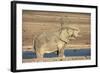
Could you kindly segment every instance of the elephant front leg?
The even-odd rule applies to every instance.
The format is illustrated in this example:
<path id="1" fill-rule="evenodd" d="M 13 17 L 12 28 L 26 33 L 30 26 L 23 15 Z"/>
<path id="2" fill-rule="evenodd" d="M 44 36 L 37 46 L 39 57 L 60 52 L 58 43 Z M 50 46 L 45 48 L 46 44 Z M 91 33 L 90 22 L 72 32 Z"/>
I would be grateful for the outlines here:
<path id="1" fill-rule="evenodd" d="M 59 57 L 64 57 L 64 51 L 65 43 L 60 41 L 58 44 L 57 49 L 58 47 Z"/>
<path id="2" fill-rule="evenodd" d="M 60 48 L 62 49 L 59 49 L 59 57 L 64 58 L 65 58 L 64 53 L 64 48 Z"/>
<path id="3" fill-rule="evenodd" d="M 59 57 L 60 61 L 64 61 L 65 59 L 64 52 L 64 48 L 60 49 L 59 50 Z"/>
<path id="4" fill-rule="evenodd" d="M 37 58 L 37 60 L 38 62 L 43 61 L 43 57 L 44 53 L 42 51 L 38 51 L 36 52 Z"/>
<path id="5" fill-rule="evenodd" d="M 62 44 L 58 45 L 58 47 L 59 57 L 61 61 L 65 59 L 64 52 L 64 48 L 65 44 L 60 45 Z"/>

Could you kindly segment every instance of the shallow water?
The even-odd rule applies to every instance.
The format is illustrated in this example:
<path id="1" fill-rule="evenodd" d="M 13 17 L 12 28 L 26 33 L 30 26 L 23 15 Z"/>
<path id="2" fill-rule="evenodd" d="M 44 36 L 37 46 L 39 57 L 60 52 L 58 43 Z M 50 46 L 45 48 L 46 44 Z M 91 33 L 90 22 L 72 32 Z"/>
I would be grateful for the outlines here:
<path id="1" fill-rule="evenodd" d="M 64 54 L 67 58 L 67 56 L 91 56 L 91 50 L 90 49 L 86 49 L 74 50 L 70 49 L 72 50 L 66 50 L 65 49 Z M 22 53 L 23 59 L 29 59 L 36 58 L 36 53 L 29 51 L 25 51 Z M 53 52 L 54 53 L 45 53 L 44 56 L 45 58 L 49 58 L 58 57 L 58 55 Z"/>

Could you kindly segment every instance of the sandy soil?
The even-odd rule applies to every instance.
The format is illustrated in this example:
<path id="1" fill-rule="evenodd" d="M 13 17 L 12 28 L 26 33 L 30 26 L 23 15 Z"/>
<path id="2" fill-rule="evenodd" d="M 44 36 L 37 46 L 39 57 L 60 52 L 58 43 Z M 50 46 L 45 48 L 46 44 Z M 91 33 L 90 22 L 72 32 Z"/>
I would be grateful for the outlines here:
<path id="1" fill-rule="evenodd" d="M 63 58 L 57 57 L 53 58 L 49 58 L 37 59 L 23 59 L 23 63 L 26 63 L 29 62 L 27 63 L 32 62 L 48 62 L 61 61 L 69 61 L 74 60 L 72 61 L 77 60 L 90 60 L 91 59 L 90 56 L 74 56 L 70 57 L 67 57 Z"/>

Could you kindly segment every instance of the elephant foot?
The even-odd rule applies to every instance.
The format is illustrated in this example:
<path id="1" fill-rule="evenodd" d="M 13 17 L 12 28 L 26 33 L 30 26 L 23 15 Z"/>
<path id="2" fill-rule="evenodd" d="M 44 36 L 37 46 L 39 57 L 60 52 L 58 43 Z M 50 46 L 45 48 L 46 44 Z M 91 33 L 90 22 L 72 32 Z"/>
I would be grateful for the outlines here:
<path id="1" fill-rule="evenodd" d="M 42 62 L 43 60 L 43 58 L 37 58 L 36 61 L 38 62 Z"/>
<path id="2" fill-rule="evenodd" d="M 61 61 L 64 61 L 65 60 L 65 56 L 61 56 L 63 57 L 59 57 L 60 62 Z"/>

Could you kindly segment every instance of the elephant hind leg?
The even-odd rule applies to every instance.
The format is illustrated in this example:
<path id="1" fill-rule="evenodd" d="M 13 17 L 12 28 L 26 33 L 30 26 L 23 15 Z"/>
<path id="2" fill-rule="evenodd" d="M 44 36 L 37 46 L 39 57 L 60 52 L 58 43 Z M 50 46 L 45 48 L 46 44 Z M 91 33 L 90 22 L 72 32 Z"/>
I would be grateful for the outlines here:
<path id="1" fill-rule="evenodd" d="M 37 60 L 39 61 L 43 61 L 43 60 L 44 53 L 43 52 L 39 50 L 39 51 L 36 52 Z"/>
<path id="2" fill-rule="evenodd" d="M 37 57 L 38 58 L 43 58 L 43 53 L 39 52 L 36 53 Z"/>

